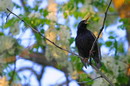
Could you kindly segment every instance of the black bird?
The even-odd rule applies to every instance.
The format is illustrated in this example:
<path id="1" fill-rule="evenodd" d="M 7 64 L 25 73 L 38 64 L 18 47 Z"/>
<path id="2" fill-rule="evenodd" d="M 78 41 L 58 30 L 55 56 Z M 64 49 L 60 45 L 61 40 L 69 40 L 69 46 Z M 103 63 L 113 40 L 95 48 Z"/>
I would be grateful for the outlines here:
<path id="1" fill-rule="evenodd" d="M 90 53 L 93 54 L 91 56 L 95 62 L 97 67 L 100 68 L 101 64 L 100 59 L 101 61 L 101 54 L 100 50 L 98 46 L 98 44 L 96 41 L 94 48 L 92 52 L 91 52 L 90 51 L 94 41 L 96 37 L 95 36 L 92 32 L 87 29 L 87 25 L 88 25 L 87 21 L 89 17 L 85 20 L 82 20 L 78 25 L 77 35 L 75 40 L 76 42 L 76 46 L 78 49 L 78 51 L 79 55 L 83 57 L 83 59 L 81 59 L 82 62 L 87 69 L 86 63 L 88 63 L 89 55 Z"/>

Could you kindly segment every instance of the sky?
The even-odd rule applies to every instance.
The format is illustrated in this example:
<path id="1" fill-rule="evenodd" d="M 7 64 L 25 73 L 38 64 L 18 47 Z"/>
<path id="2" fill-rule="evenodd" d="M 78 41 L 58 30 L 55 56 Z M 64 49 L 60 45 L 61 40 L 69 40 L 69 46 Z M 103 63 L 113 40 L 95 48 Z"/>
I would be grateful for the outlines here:
<path id="1" fill-rule="evenodd" d="M 48 86 L 55 85 L 59 83 L 64 82 L 66 80 L 65 77 L 64 73 L 52 67 L 49 66 L 45 68 L 45 72 L 43 76 L 42 77 L 42 86 Z M 117 24 L 112 25 L 106 28 L 106 29 L 103 33 L 103 38 L 104 40 L 108 40 L 108 34 L 111 30 L 112 31 L 116 32 L 119 38 L 123 38 L 126 34 L 125 30 L 117 29 L 118 26 L 122 24 L 122 23 L 117 22 Z M 32 73 L 33 72 L 27 71 L 22 71 L 24 72 L 20 72 L 19 75 L 22 79 L 21 82 L 24 83 L 31 82 L 30 85 L 33 86 L 38 86 L 38 85 L 37 81 L 35 77 Z M 31 67 L 36 71 L 39 72 L 40 69 L 41 71 L 41 66 L 37 65 L 39 64 L 33 63 L 30 61 L 29 61 L 22 59 L 18 59 L 18 61 L 16 63 L 16 70 L 19 70 L 19 68 L 24 67 L 26 66 Z M 21 43 L 24 47 L 28 47 L 26 46 L 31 45 L 35 43 L 34 37 L 33 37 L 30 29 L 27 30 L 23 33 L 20 34 L 24 34 L 20 37 L 25 41 L 23 41 Z M 103 54 L 107 54 L 109 51 L 104 45 L 101 49 L 101 50 Z M 70 36 L 75 37 L 76 35 L 76 28 L 75 30 L 72 26 L 71 31 L 72 29 L 72 35 Z M 83 66 L 83 69 L 87 72 L 85 73 L 89 73 L 94 70 L 90 67 L 87 68 L 89 69 L 85 69 Z M 78 84 L 74 80 L 68 85 L 73 86 L 78 86 Z M 40 7 L 45 8 L 47 5 L 47 0 L 43 0 L 43 5 Z M 77 20 L 73 17 L 70 17 L 71 20 L 74 20 L 69 24 L 73 26 L 74 22 L 75 21 Z M 56 2 L 60 3 L 69 1 L 67 0 L 56 0 Z M 19 10 L 14 8 L 13 11 L 14 12 L 17 14 L 21 11 Z M 11 0 L 18 4 L 20 4 L 19 0 Z M 64 25 L 64 19 L 62 18 L 57 22 L 62 22 Z M 31 6 L 34 0 L 28 0 L 28 1 Z M 31 37 L 32 38 L 31 42 L 27 40 L 24 39 L 27 39 Z M 48 28 L 48 26 L 44 26 L 44 28 Z M 127 49 L 127 42 L 125 42 L 126 46 Z M 75 46 L 75 44 L 71 45 L 74 46 Z M 60 14 L 57 16 L 61 16 Z M 16 36 L 16 38 L 18 37 L 20 36 Z"/>

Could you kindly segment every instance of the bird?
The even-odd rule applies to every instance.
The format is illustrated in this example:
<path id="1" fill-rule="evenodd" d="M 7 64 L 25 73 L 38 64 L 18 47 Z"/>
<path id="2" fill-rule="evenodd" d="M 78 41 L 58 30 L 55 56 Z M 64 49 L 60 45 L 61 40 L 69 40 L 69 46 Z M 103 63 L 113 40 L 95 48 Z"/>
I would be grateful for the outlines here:
<path id="1" fill-rule="evenodd" d="M 94 47 L 92 51 L 93 52 L 90 52 L 92 46 L 94 41 L 95 41 L 96 37 L 90 30 L 89 31 L 87 27 L 89 23 L 88 24 L 88 20 L 90 16 L 88 17 L 84 20 L 83 20 L 78 24 L 77 31 L 77 35 L 75 39 L 75 43 L 78 50 L 79 57 L 80 56 L 84 58 L 80 60 L 82 61 L 82 62 L 86 69 L 87 67 L 86 63 L 87 64 L 89 64 L 88 61 L 91 61 L 91 57 L 89 60 L 89 55 L 91 54 L 91 56 L 94 61 L 96 65 L 96 67 L 100 68 L 101 66 L 101 54 L 100 49 L 97 42 L 96 42 Z"/>

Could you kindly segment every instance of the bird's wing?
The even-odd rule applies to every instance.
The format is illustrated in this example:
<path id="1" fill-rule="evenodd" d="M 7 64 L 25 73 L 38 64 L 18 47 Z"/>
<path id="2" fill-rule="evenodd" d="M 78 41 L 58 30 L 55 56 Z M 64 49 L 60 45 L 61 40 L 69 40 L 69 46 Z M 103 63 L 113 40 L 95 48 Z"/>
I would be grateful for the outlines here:
<path id="1" fill-rule="evenodd" d="M 87 46 L 85 45 L 89 44 L 87 40 L 85 39 L 87 39 L 86 35 L 78 35 L 76 38 L 76 45 L 78 49 L 79 55 L 85 58 L 88 58 L 89 54 L 89 47 L 88 49 L 89 45 Z"/>

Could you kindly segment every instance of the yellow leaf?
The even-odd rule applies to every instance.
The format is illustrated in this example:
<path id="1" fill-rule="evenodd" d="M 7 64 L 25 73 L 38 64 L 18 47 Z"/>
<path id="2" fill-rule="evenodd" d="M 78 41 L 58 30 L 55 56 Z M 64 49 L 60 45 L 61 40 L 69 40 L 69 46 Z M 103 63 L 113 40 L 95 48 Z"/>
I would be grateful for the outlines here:
<path id="1" fill-rule="evenodd" d="M 10 86 L 8 84 L 10 83 L 7 81 L 5 76 L 1 78 L 0 79 L 0 86 Z"/>

